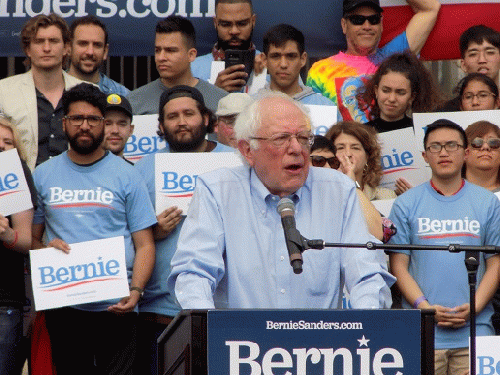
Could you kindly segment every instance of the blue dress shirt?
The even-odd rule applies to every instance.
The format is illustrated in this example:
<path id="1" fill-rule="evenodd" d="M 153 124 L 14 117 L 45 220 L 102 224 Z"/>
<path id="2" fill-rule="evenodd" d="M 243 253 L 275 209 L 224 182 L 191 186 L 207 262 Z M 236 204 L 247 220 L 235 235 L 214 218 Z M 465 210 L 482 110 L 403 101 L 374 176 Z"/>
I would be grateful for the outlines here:
<path id="1" fill-rule="evenodd" d="M 300 275 L 294 274 L 290 265 L 281 222 L 277 209 L 279 197 L 271 194 L 248 165 L 229 169 L 225 168 L 199 176 L 193 198 L 179 238 L 177 250 L 171 262 L 172 270 L 168 281 L 170 289 L 174 287 L 177 300 L 184 309 L 224 308 L 305 308 L 322 309 L 341 308 L 343 282 L 350 293 L 353 308 L 388 308 L 391 304 L 390 286 L 396 280 L 387 271 L 386 259 L 382 251 L 339 248 L 306 251 L 303 255 L 303 271 Z M 348 177 L 337 171 L 320 168 L 311 168 L 306 182 L 291 198 L 295 201 L 297 229 L 308 239 L 323 239 L 327 242 L 348 243 L 364 243 L 377 240 L 369 234 L 364 217 L 358 202 L 354 184 Z"/>

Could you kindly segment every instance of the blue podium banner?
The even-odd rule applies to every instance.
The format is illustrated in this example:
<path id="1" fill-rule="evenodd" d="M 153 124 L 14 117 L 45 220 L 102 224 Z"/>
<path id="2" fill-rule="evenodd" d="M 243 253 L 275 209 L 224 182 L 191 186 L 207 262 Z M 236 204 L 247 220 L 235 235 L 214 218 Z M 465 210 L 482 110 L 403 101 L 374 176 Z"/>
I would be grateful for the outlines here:
<path id="1" fill-rule="evenodd" d="M 367 375 L 420 375 L 420 354 L 421 350 L 420 315 L 419 310 L 225 310 L 208 311 L 207 328 L 208 356 L 208 375 L 258 375 L 262 374 L 285 375 L 350 375 L 354 374 Z"/>

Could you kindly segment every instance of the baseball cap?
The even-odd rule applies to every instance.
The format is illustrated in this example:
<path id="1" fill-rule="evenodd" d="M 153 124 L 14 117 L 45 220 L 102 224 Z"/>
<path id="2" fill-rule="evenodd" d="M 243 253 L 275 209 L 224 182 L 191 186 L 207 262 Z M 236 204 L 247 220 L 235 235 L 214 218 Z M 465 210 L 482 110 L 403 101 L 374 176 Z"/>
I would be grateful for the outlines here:
<path id="1" fill-rule="evenodd" d="M 382 12 L 384 10 L 380 7 L 380 3 L 379 0 L 344 0 L 343 3 L 343 15 L 352 11 L 357 8 L 361 6 L 369 6 L 373 8 L 378 12 Z"/>
<path id="2" fill-rule="evenodd" d="M 236 115 L 242 112 L 244 108 L 248 105 L 253 102 L 252 98 L 248 94 L 244 93 L 231 93 L 219 100 L 218 107 L 216 112 L 216 116 L 227 116 Z"/>
<path id="3" fill-rule="evenodd" d="M 205 105 L 203 96 L 200 91 L 193 87 L 184 85 L 178 85 L 166 90 L 162 94 L 160 98 L 159 107 L 159 113 L 162 113 L 165 106 L 170 100 L 181 97 L 189 97 L 200 103 L 204 108 Z"/>
<path id="4" fill-rule="evenodd" d="M 109 94 L 106 98 L 106 104 L 105 113 L 109 110 L 119 110 L 123 112 L 129 117 L 132 119 L 133 115 L 132 114 L 132 108 L 130 103 L 125 97 L 118 94 Z"/>

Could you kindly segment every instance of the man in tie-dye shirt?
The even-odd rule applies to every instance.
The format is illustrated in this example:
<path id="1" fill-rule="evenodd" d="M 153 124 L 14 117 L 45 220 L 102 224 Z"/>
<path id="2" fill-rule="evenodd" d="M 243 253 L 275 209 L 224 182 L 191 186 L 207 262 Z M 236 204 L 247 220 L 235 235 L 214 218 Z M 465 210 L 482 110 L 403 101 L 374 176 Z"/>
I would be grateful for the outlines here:
<path id="1" fill-rule="evenodd" d="M 406 0 L 415 13 L 407 26 L 405 31 L 381 48 L 378 47 L 382 32 L 382 10 L 379 0 L 343 0 L 343 17 L 341 21 L 342 30 L 346 37 L 347 45 L 347 50 L 317 62 L 312 66 L 308 74 L 307 85 L 331 100 L 337 105 L 341 116 L 345 120 L 355 120 L 363 123 L 369 121 L 369 114 L 360 108 L 356 97 L 357 91 L 376 70 L 383 60 L 394 53 L 408 50 L 418 54 L 435 24 L 440 6 L 439 0 Z"/>

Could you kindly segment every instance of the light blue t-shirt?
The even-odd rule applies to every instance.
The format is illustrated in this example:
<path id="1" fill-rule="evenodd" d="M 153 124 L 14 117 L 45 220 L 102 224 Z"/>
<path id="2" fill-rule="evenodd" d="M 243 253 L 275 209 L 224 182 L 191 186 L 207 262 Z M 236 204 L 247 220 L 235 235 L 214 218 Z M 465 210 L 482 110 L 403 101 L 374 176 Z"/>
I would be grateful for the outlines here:
<path id="1" fill-rule="evenodd" d="M 107 95 L 112 94 L 118 94 L 124 96 L 128 96 L 130 92 L 126 87 L 111 79 L 105 75 L 101 73 L 100 74 L 100 79 L 98 84 L 101 91 Z"/>
<path id="2" fill-rule="evenodd" d="M 329 309 L 340 308 L 342 301 L 342 286 L 345 281 L 354 308 L 376 308 L 391 307 L 391 296 L 389 288 L 395 280 L 387 271 L 386 259 L 383 252 L 360 249 L 330 248 L 322 251 L 310 250 L 303 253 L 303 272 L 295 275 L 290 265 L 281 220 L 277 210 L 279 197 L 271 194 L 248 165 L 233 168 L 225 168 L 199 176 L 191 204 L 179 237 L 177 250 L 172 260 L 172 271 L 168 281 L 169 288 L 175 288 L 176 297 L 183 309 L 226 308 L 298 308 Z M 297 229 L 308 239 L 323 239 L 328 242 L 364 243 L 377 240 L 369 234 L 357 197 L 353 181 L 339 171 L 311 167 L 305 184 L 290 197 L 295 201 Z"/>
<path id="3" fill-rule="evenodd" d="M 177 246 L 178 237 L 184 221 L 185 217 L 183 216 L 180 223 L 176 227 L 166 238 L 155 242 L 156 248 L 156 261 L 153 273 L 145 289 L 143 298 L 139 302 L 139 312 L 150 312 L 170 316 L 174 316 L 180 311 L 180 307 L 176 304 L 174 293 L 167 286 L 167 279 L 171 271 L 170 263 Z M 135 166 L 143 178 L 147 186 L 151 201 L 154 206 L 156 202 L 155 185 L 155 154 L 150 154 L 138 161 Z M 235 152 L 235 149 L 219 143 L 215 147 L 211 152 Z M 158 153 L 169 153 L 170 151 L 168 146 L 158 151 Z"/>
<path id="4" fill-rule="evenodd" d="M 80 166 L 71 161 L 66 152 L 39 165 L 33 174 L 38 200 L 38 205 L 34 218 L 34 224 L 44 224 L 48 242 L 55 238 L 60 238 L 69 244 L 118 236 L 125 236 L 125 255 L 129 282 L 131 281 L 135 251 L 131 234 L 150 227 L 156 223 L 156 217 L 148 195 L 147 189 L 139 173 L 127 162 L 109 152 L 103 159 L 89 166 Z M 89 311 L 103 311 L 120 300 L 110 300 L 88 304 L 73 307 Z M 93 199 L 82 197 L 71 192 L 86 190 L 95 192 Z"/>
<path id="5" fill-rule="evenodd" d="M 397 244 L 411 244 L 445 246 L 450 244 L 471 245 L 500 245 L 500 203 L 496 196 L 487 190 L 466 181 L 464 187 L 454 196 L 444 196 L 436 192 L 432 186 L 427 182 L 409 190 L 397 198 L 393 206 L 389 217 L 397 227 L 397 233 L 391 238 L 390 243 Z M 451 253 L 447 251 L 394 251 L 409 255 L 409 273 L 415 280 L 431 305 L 436 304 L 448 307 L 455 307 L 469 302 L 469 289 L 467 272 L 464 261 L 465 257 L 464 253 Z M 457 329 L 443 328 L 436 326 L 435 335 L 435 349 L 448 349 L 468 347 L 469 323 L 465 327 Z M 494 335 L 491 319 L 493 311 L 491 301 L 477 317 L 476 323 L 477 336 Z M 478 286 L 485 272 L 485 261 L 490 255 L 481 254 L 481 262 L 478 272 Z M 404 308 L 412 308 L 404 299 Z"/>

